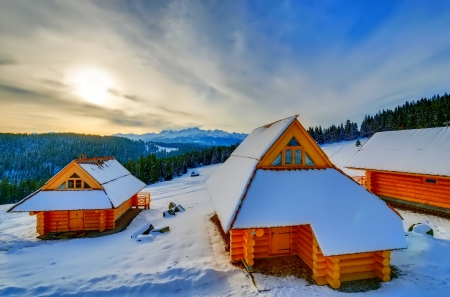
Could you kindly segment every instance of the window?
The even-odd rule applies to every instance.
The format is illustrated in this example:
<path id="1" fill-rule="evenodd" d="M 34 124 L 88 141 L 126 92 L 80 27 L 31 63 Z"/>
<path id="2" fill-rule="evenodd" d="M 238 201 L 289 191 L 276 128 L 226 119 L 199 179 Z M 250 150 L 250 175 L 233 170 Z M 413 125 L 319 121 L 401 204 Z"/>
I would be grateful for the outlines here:
<path id="1" fill-rule="evenodd" d="M 305 165 L 308 166 L 314 166 L 315 164 L 306 152 L 305 155 Z"/>
<path id="2" fill-rule="evenodd" d="M 291 165 L 292 163 L 292 149 L 286 149 L 285 152 L 285 165 Z"/>
<path id="3" fill-rule="evenodd" d="M 92 188 L 87 182 L 83 181 L 83 180 L 78 174 L 74 173 L 63 183 L 56 189 L 65 190 L 70 189 L 68 190 L 77 189 L 92 189 Z"/>
<path id="4" fill-rule="evenodd" d="M 296 149 L 295 148 L 294 160 L 294 164 L 297 165 L 302 165 L 302 150 Z"/>
<path id="5" fill-rule="evenodd" d="M 426 178 L 425 181 L 425 183 L 430 184 L 436 184 L 437 182 L 437 180 L 435 179 Z"/>
<path id="6" fill-rule="evenodd" d="M 275 159 L 272 163 L 271 166 L 282 166 L 282 154 L 280 153 Z"/>
<path id="7" fill-rule="evenodd" d="M 281 153 L 278 154 L 270 166 L 315 166 L 315 164 L 309 155 L 305 152 L 303 147 L 301 146 L 299 141 L 293 136 Z"/>

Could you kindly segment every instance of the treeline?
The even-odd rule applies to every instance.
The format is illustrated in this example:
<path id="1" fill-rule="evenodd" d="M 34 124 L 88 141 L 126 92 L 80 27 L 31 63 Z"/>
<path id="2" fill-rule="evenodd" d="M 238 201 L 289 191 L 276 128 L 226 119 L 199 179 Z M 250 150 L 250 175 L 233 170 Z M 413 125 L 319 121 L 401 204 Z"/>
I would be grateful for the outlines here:
<path id="1" fill-rule="evenodd" d="M 156 153 L 142 155 L 135 160 L 131 159 L 127 162 L 123 164 L 131 173 L 147 184 L 151 184 L 159 181 L 170 180 L 174 177 L 187 173 L 188 169 L 206 165 L 221 163 L 225 161 L 231 154 L 238 145 L 229 146 L 209 147 L 195 151 L 191 151 L 180 154 L 178 151 L 176 155 L 170 156 L 164 154 L 159 157 Z M 38 180 L 33 178 L 17 181 L 11 181 L 7 178 L 0 180 L 0 204 L 5 204 L 16 203 L 28 195 L 42 187 L 44 184 L 52 175 L 46 178 Z M 71 158 L 67 163 L 73 160 Z"/>
<path id="2" fill-rule="evenodd" d="M 205 147 L 192 144 L 171 144 L 136 141 L 121 137 L 90 135 L 70 133 L 22 134 L 0 133 L 0 204 L 11 203 L 18 201 L 40 188 L 46 181 L 73 160 L 84 154 L 89 157 L 100 156 L 114 156 L 119 162 L 124 163 L 151 155 L 160 160 L 166 158 L 175 158 L 179 156 L 184 156 L 187 152 L 200 151 Z M 170 148 L 169 151 L 163 148 Z"/>
<path id="3" fill-rule="evenodd" d="M 7 204 L 14 203 L 18 201 L 32 193 L 38 189 L 43 186 L 46 181 L 42 179 L 39 183 L 34 179 L 29 179 L 18 182 L 10 182 L 7 178 L 0 180 L 0 204 Z"/>
<path id="4" fill-rule="evenodd" d="M 34 179 L 38 181 L 49 178 L 55 174 L 71 161 L 83 154 L 89 157 L 100 156 L 113 156 L 122 163 L 137 159 L 141 156 L 146 156 L 154 153 L 158 158 L 181 155 L 189 151 L 202 149 L 203 146 L 188 144 L 168 144 L 136 141 L 120 137 L 78 134 L 72 133 L 21 134 L 4 133 L 0 133 L 0 179 L 8 178 L 10 182 L 18 183 L 23 180 Z M 169 153 L 161 147 L 165 147 L 174 148 Z"/>
<path id="5" fill-rule="evenodd" d="M 401 106 L 397 106 L 393 111 L 389 109 L 380 111 L 374 115 L 366 115 L 359 129 L 357 123 L 347 120 L 345 124 L 335 125 L 323 129 L 319 126 L 308 128 L 308 132 L 318 144 L 332 143 L 347 140 L 354 140 L 359 138 L 370 137 L 377 132 L 425 128 L 440 127 L 444 126 L 444 123 L 450 121 L 450 95 L 445 93 L 443 96 L 435 95 L 428 99 L 423 98 L 417 101 L 407 102 Z"/>
<path id="6" fill-rule="evenodd" d="M 237 146 L 238 145 L 226 146 L 209 147 L 199 151 L 193 151 L 185 153 L 181 155 L 159 159 L 153 154 L 146 156 L 147 157 L 142 156 L 137 160 L 131 160 L 123 165 L 135 176 L 147 184 L 151 184 L 157 182 L 157 181 L 170 180 L 174 177 L 187 173 L 188 169 L 195 168 L 201 166 L 222 163 L 226 161 Z"/>

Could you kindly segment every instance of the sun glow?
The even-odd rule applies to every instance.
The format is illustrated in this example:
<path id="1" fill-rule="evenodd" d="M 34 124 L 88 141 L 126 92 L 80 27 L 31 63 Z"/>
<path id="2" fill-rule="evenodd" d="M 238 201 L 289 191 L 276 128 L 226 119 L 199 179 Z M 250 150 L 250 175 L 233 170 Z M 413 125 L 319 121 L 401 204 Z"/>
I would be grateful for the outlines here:
<path id="1" fill-rule="evenodd" d="M 81 97 L 88 102 L 100 105 L 105 103 L 108 96 L 108 90 L 112 87 L 113 83 L 111 76 L 106 72 L 98 68 L 82 68 L 75 72 L 72 76 L 71 84 L 74 88 L 76 94 Z"/>

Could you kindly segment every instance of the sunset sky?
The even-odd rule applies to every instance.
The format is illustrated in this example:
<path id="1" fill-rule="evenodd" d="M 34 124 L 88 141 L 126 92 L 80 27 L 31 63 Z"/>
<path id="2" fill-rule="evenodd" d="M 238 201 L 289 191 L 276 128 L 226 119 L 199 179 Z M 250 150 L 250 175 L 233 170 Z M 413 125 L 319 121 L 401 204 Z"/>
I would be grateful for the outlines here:
<path id="1" fill-rule="evenodd" d="M 304 126 L 339 124 L 347 119 L 361 123 L 364 116 L 414 100 L 450 91 L 450 1 L 161 1 L 0 1 L 0 132 L 72 132 L 102 134 L 159 132 L 164 129 L 177 129 L 196 127 L 248 133 L 257 126 L 296 114 Z"/>

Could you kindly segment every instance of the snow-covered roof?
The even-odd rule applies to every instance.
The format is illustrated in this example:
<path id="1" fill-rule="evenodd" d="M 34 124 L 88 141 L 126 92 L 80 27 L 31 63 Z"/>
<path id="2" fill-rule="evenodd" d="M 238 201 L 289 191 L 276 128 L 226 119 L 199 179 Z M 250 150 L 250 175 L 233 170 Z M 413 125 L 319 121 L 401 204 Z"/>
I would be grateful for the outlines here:
<path id="1" fill-rule="evenodd" d="M 92 162 L 88 162 L 84 163 L 77 161 L 78 164 L 98 182 L 101 184 L 111 181 L 130 174 L 130 172 L 124 167 L 115 159 L 109 159 L 111 160 L 102 161 L 98 163 Z"/>
<path id="2" fill-rule="evenodd" d="M 114 207 L 117 207 L 127 200 L 146 186 L 144 183 L 129 173 L 128 175 L 119 178 L 106 183 L 102 184 L 106 193 Z"/>
<path id="3" fill-rule="evenodd" d="M 100 158 L 79 159 L 72 161 L 77 163 L 105 189 L 103 190 L 39 190 L 23 199 L 7 211 L 42 211 L 104 209 L 116 208 L 146 186 L 144 183 L 135 177 L 113 157 L 98 157 Z"/>
<path id="4" fill-rule="evenodd" d="M 206 183 L 208 191 L 214 205 L 217 214 L 224 230 L 227 231 L 230 227 L 235 214 L 238 208 L 241 198 L 244 194 L 251 177 L 259 161 L 254 159 L 241 157 L 230 156 L 230 158 L 210 177 Z"/>
<path id="5" fill-rule="evenodd" d="M 106 193 L 101 190 L 78 190 L 74 191 L 39 191 L 27 199 L 25 199 L 20 202 L 14 207 L 14 211 L 20 212 L 22 211 L 26 212 L 31 211 L 46 211 L 69 210 L 101 209 L 111 209 L 111 203 Z"/>
<path id="6" fill-rule="evenodd" d="M 333 168 L 322 170 L 299 170 L 285 171 L 257 170 L 233 225 L 233 229 L 243 228 L 288 226 L 310 224 L 325 256 L 383 250 L 406 248 L 406 243 L 400 217 L 387 207 L 385 203 L 376 196 L 370 193 L 349 178 Z"/>
<path id="7" fill-rule="evenodd" d="M 379 132 L 375 134 L 361 147 L 357 153 L 346 165 L 347 168 L 379 170 L 386 171 L 412 173 L 417 173 L 431 175 L 450 176 L 450 127 L 420 129 L 384 132 Z"/>
<path id="8" fill-rule="evenodd" d="M 296 115 L 255 129 L 254 129 L 235 150 L 232 154 L 232 156 L 236 156 L 250 158 L 260 160 L 275 142 L 290 125 L 298 116 Z"/>

